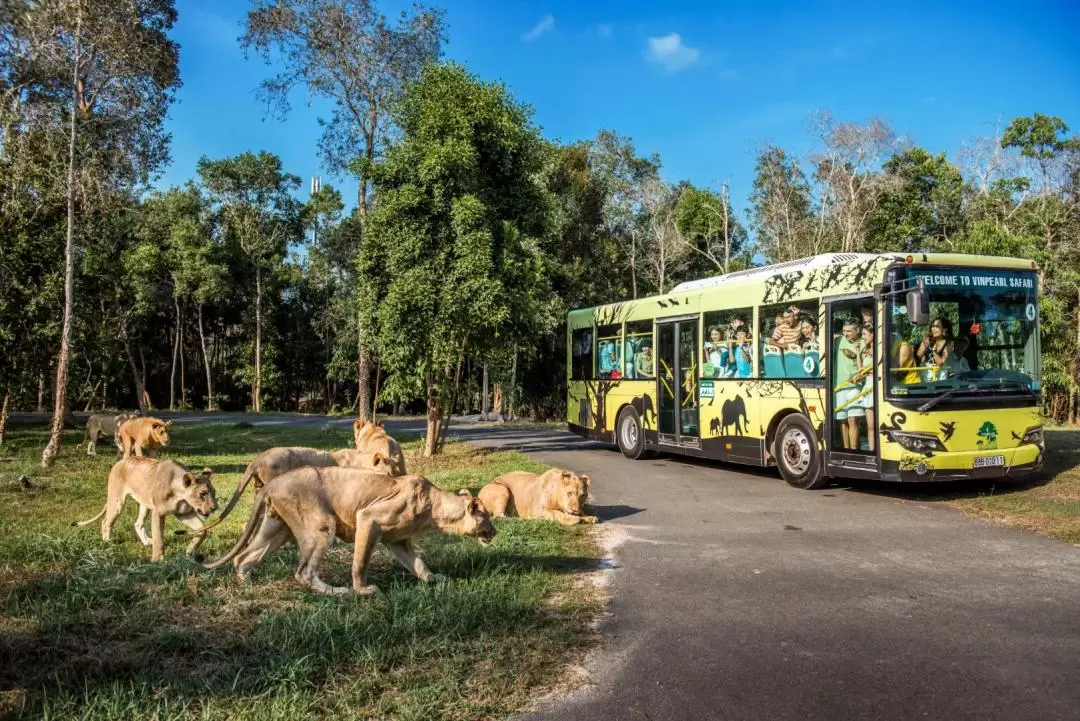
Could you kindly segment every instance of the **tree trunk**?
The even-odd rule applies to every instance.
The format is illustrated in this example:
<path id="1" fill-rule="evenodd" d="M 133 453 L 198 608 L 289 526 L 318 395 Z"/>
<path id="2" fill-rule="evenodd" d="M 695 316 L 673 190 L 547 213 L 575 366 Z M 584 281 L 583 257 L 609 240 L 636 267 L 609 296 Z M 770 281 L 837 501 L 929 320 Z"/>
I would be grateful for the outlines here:
<path id="1" fill-rule="evenodd" d="M 37 401 L 36 410 L 39 413 L 44 413 L 45 384 L 45 378 L 44 373 L 39 372 L 38 379 Z"/>
<path id="2" fill-rule="evenodd" d="M 125 352 L 132 372 L 136 390 L 137 404 L 142 415 L 146 415 L 148 411 L 146 400 L 146 396 L 144 380 L 134 359 L 127 334 L 125 329 L 122 335 Z"/>
<path id="3" fill-rule="evenodd" d="M 518 348 L 516 342 L 514 346 L 511 371 L 511 377 L 508 391 L 507 404 L 506 420 L 511 421 L 515 419 L 516 372 L 518 360 Z"/>
<path id="4" fill-rule="evenodd" d="M 184 340 L 182 310 L 181 315 L 179 349 L 179 362 L 180 368 L 179 373 L 180 405 L 181 408 L 187 408 L 185 380 Z"/>
<path id="5" fill-rule="evenodd" d="M 143 398 L 142 405 L 151 410 L 152 405 L 146 389 L 145 381 L 147 377 L 146 365 L 144 349 L 142 345 L 139 346 L 140 366 L 143 383 L 143 391 L 142 389 Z"/>
<path id="6" fill-rule="evenodd" d="M 49 439 L 42 453 L 42 467 L 49 467 L 57 455 L 61 443 L 66 405 L 68 372 L 72 327 L 73 301 L 73 239 L 75 216 L 75 184 L 77 117 L 79 102 L 80 37 L 82 15 L 79 11 L 75 35 L 74 62 L 68 155 L 67 182 L 67 221 L 64 256 L 64 302 L 62 328 L 56 375 L 54 407 Z"/>
<path id="7" fill-rule="evenodd" d="M 261 263 L 256 262 L 256 328 L 255 351 L 255 375 L 253 380 L 252 397 L 252 408 L 255 413 L 261 412 L 261 343 L 262 321 L 262 298 L 263 292 Z"/>
<path id="8" fill-rule="evenodd" d="M 9 416 L 9 410 L 10 392 L 5 390 L 2 406 L 0 406 L 0 445 L 3 445 L 6 431 L 6 427 Z"/>
<path id="9" fill-rule="evenodd" d="M 204 368 L 206 377 L 207 391 L 207 395 L 206 410 L 216 410 L 212 385 L 211 368 L 210 359 L 207 350 L 203 322 L 203 311 L 201 302 L 198 306 L 198 328 L 200 341 L 200 345 L 204 361 Z"/>
<path id="10" fill-rule="evenodd" d="M 364 332 L 362 320 L 362 314 L 358 308 L 357 317 L 357 376 L 358 392 L 357 396 L 358 418 L 363 421 L 369 420 L 369 409 L 371 405 L 370 381 L 371 377 L 371 355 L 364 343 Z"/>
<path id="11" fill-rule="evenodd" d="M 436 452 L 442 416 L 439 405 L 437 388 L 434 374 L 429 372 L 426 379 L 427 391 L 427 407 L 426 434 L 423 452 L 423 457 L 432 457 Z"/>
<path id="12" fill-rule="evenodd" d="M 482 373 L 482 388 L 481 411 L 481 420 L 486 421 L 490 419 L 488 417 L 490 408 L 489 399 L 489 383 L 488 364 L 484 362 Z"/>
<path id="13" fill-rule="evenodd" d="M 169 410 L 174 412 L 175 408 L 175 389 L 176 381 L 177 361 L 179 346 L 180 322 L 180 312 L 178 299 L 174 297 L 174 308 L 175 314 L 174 337 L 172 359 L 170 371 Z"/>
<path id="14" fill-rule="evenodd" d="M 463 359 L 463 354 L 457 361 L 454 379 L 454 383 L 450 402 L 439 430 L 439 435 L 436 447 L 436 452 L 440 452 L 445 442 L 445 435 L 450 423 L 458 398 L 460 386 L 461 374 Z M 462 355 L 464 352 L 465 342 L 463 339 L 462 348 Z"/>

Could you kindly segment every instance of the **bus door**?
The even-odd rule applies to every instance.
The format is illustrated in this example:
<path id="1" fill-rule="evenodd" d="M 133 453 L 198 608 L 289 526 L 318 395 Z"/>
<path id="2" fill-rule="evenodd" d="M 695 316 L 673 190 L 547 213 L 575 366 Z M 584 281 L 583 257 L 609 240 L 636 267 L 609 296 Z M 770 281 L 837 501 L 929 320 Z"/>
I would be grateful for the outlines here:
<path id="1" fill-rule="evenodd" d="M 657 353 L 658 441 L 660 445 L 700 448 L 698 396 L 698 379 L 700 372 L 698 334 L 699 320 L 698 315 L 657 321 Z"/>
<path id="2" fill-rule="evenodd" d="M 865 294 L 827 302 L 826 360 L 828 397 L 826 401 L 827 418 L 824 430 L 827 466 L 830 475 L 853 477 L 876 477 L 879 469 L 879 453 L 875 443 L 879 418 L 875 385 L 878 375 L 876 371 L 880 341 L 875 300 L 871 294 Z"/>

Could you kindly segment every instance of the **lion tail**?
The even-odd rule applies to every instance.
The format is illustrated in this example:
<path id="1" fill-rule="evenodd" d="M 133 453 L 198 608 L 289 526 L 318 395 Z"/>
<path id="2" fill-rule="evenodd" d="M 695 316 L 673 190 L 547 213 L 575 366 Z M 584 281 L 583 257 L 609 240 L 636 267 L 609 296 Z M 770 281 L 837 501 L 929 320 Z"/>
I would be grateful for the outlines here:
<path id="1" fill-rule="evenodd" d="M 248 522 L 232 548 L 222 557 L 210 563 L 203 564 L 204 568 L 215 569 L 230 561 L 238 555 L 247 545 L 261 523 L 265 510 L 268 505 L 267 498 L 268 492 L 265 486 L 256 495 L 254 508 Z"/>
<path id="2" fill-rule="evenodd" d="M 102 518 L 106 512 L 108 506 L 107 502 L 102 510 L 94 517 L 86 520 L 73 522 L 71 525 L 74 526 L 84 526 L 94 522 Z"/>
<path id="3" fill-rule="evenodd" d="M 213 528 L 224 520 L 230 513 L 238 502 L 251 479 L 253 478 L 256 472 L 256 465 L 254 461 L 247 468 L 236 489 L 229 501 L 216 519 L 197 531 L 189 529 L 184 529 L 173 531 L 177 535 L 188 535 L 194 533 L 203 533 Z"/>

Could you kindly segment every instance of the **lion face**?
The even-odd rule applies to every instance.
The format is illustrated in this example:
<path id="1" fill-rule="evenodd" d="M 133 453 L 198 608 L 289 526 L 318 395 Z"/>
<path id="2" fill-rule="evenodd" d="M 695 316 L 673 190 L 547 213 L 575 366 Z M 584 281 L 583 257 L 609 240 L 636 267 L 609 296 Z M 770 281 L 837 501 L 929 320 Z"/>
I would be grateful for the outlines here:
<path id="1" fill-rule="evenodd" d="M 459 525 L 459 532 L 463 535 L 474 536 L 484 547 L 491 543 L 496 533 L 496 529 L 484 504 L 477 498 L 473 497 L 467 489 L 462 489 L 458 494 L 466 499 L 467 505 L 464 516 Z"/>
<path id="2" fill-rule="evenodd" d="M 588 487 L 591 479 L 585 475 L 579 475 L 565 470 L 561 472 L 557 492 L 557 499 L 563 512 L 572 515 L 582 515 L 588 499 Z"/>
<path id="3" fill-rule="evenodd" d="M 150 436 L 153 441 L 162 446 L 168 445 L 169 437 L 167 423 L 154 423 L 150 431 Z"/>
<path id="4" fill-rule="evenodd" d="M 199 516 L 206 517 L 217 509 L 216 492 L 212 484 L 213 471 L 205 467 L 200 475 L 196 476 L 188 471 L 183 474 L 183 498 L 195 511 Z"/>

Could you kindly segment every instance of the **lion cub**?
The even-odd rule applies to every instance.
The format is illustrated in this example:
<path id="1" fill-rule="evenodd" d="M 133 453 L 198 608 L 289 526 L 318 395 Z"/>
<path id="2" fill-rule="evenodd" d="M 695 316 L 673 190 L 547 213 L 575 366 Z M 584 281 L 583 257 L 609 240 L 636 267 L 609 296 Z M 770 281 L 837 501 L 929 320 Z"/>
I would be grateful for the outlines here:
<path id="1" fill-rule="evenodd" d="M 304 467 L 274 478 L 258 492 L 252 515 L 237 542 L 226 555 L 205 567 L 214 569 L 232 560 L 242 582 L 247 580 L 252 567 L 293 538 L 299 547 L 299 565 L 295 574 L 297 582 L 317 593 L 335 595 L 354 593 L 371 596 L 377 589 L 367 583 L 367 568 L 376 544 L 382 541 L 400 563 L 425 584 L 438 580 L 410 545 L 410 539 L 434 531 L 474 537 L 486 546 L 497 533 L 482 503 L 465 490 L 456 494 L 441 490 L 422 477 L 413 475 L 396 478 L 384 474 L 336 467 Z M 318 576 L 321 560 L 336 538 L 354 541 L 352 588 L 329 586 Z"/>
<path id="2" fill-rule="evenodd" d="M 581 515 L 587 500 L 590 477 L 565 470 L 553 468 L 542 474 L 523 472 L 512 472 L 504 474 L 482 488 L 478 496 L 493 517 L 516 515 L 525 518 L 553 520 L 566 525 L 598 522 L 597 517 Z"/>
<path id="3" fill-rule="evenodd" d="M 102 511 L 93 518 L 73 524 L 80 526 L 87 525 L 104 516 L 101 527 L 103 541 L 110 541 L 111 532 L 128 496 L 133 496 L 141 506 L 134 527 L 141 544 L 152 546 L 151 561 L 161 561 L 164 555 L 164 518 L 169 515 L 174 515 L 189 528 L 197 532 L 187 549 L 187 554 L 192 556 L 205 537 L 201 518 L 205 518 L 217 508 L 215 490 L 212 484 L 213 470 L 205 467 L 198 476 L 193 475 L 185 466 L 177 462 L 134 457 L 122 459 L 113 465 L 108 478 L 107 500 Z M 148 512 L 151 516 L 152 539 L 146 535 L 144 524 Z"/>
<path id="4" fill-rule="evenodd" d="M 357 450 L 368 452 L 379 453 L 388 458 L 393 466 L 395 475 L 405 475 L 406 470 L 403 452 L 397 441 L 388 435 L 381 422 L 356 420 L 353 424 L 354 434 L 354 444 Z"/>
<path id="5" fill-rule="evenodd" d="M 152 417 L 144 417 L 128 420 L 118 427 L 117 433 L 122 445 L 122 452 L 125 457 L 133 454 L 138 457 L 142 457 L 145 451 L 157 450 L 168 444 L 169 440 L 168 428 L 173 421 L 165 421 Z"/>

